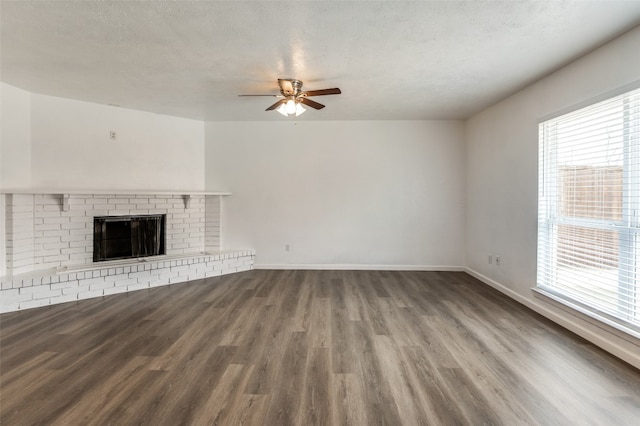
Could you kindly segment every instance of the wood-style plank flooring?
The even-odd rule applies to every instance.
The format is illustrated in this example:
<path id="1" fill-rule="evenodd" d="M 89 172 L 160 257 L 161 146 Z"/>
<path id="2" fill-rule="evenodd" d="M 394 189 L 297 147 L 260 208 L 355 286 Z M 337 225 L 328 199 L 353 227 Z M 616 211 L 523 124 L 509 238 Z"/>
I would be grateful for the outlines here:
<path id="1" fill-rule="evenodd" d="M 464 273 L 434 272 L 330 271 L 256 271 L 14 313 L 0 315 L 0 424 L 5 425 L 133 425 L 457 425 L 461 424 L 544 425 L 640 425 L 640 372 L 530 311 Z"/>

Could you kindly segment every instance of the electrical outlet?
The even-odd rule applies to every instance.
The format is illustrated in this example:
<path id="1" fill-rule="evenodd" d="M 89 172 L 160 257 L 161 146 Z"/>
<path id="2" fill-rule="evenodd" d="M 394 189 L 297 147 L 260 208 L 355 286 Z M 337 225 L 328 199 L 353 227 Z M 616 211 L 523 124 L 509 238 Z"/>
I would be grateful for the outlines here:
<path id="1" fill-rule="evenodd" d="M 117 132 L 113 130 L 111 130 L 109 134 L 110 136 L 110 140 L 116 140 L 117 138 Z"/>
<path id="2" fill-rule="evenodd" d="M 288 252 L 291 250 L 290 244 L 285 244 L 284 249 L 287 253 Z"/>
<path id="3" fill-rule="evenodd" d="M 493 257 L 490 253 L 488 256 L 488 264 L 492 264 L 493 262 Z"/>
<path id="4" fill-rule="evenodd" d="M 500 262 L 501 262 L 500 256 L 495 256 L 495 262 L 497 266 L 500 266 Z"/>

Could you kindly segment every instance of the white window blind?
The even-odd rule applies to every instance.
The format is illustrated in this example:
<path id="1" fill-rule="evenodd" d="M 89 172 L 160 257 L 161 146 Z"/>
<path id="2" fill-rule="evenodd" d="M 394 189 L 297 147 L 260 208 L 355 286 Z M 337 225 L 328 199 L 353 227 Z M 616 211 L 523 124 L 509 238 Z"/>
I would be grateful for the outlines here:
<path id="1" fill-rule="evenodd" d="M 640 329 L 640 88 L 540 123 L 539 128 L 538 274 L 536 286 L 563 299 L 636 331 Z"/>

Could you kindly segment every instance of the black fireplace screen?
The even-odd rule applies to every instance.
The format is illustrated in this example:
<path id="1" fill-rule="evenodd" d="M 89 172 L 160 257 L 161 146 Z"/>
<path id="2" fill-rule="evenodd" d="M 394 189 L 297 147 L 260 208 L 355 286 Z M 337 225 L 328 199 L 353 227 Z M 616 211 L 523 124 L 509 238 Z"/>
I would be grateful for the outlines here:
<path id="1" fill-rule="evenodd" d="M 94 243 L 93 258 L 94 262 L 109 260 L 144 257 L 165 254 L 165 227 L 166 215 L 143 215 L 141 216 L 116 216 L 94 217 Z"/>

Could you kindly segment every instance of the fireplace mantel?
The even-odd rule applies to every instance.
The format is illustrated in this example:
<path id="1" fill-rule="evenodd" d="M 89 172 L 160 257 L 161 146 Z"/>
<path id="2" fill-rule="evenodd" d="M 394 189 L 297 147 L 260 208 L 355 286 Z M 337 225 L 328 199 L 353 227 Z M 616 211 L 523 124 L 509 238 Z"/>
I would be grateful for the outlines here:
<path id="1" fill-rule="evenodd" d="M 228 196 L 232 193 L 227 191 L 177 190 L 112 190 L 106 189 L 94 190 L 72 189 L 74 190 L 60 189 L 36 189 L 29 188 L 25 189 L 4 189 L 0 190 L 0 194 L 37 194 L 56 195 L 61 198 L 61 209 L 65 212 L 69 210 L 69 197 L 72 195 L 177 195 L 182 196 L 185 204 L 185 208 L 189 208 L 190 201 L 192 196 L 202 195 L 217 196 Z"/>
<path id="2" fill-rule="evenodd" d="M 134 190 L 124 189 L 72 189 L 32 188 L 26 188 L 4 189 L 0 189 L 0 194 L 37 194 L 60 195 L 66 194 L 75 195 L 95 194 L 96 195 L 109 195 L 113 194 L 118 195 L 202 195 L 214 195 L 227 196 L 232 194 L 228 191 L 215 191 L 193 190 L 154 190 L 140 189 Z"/>

